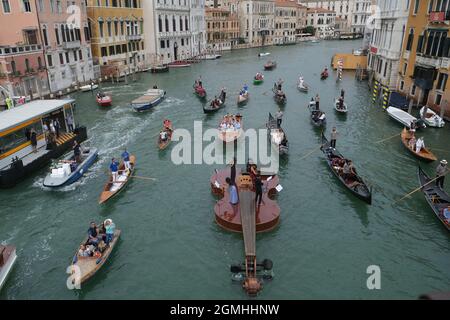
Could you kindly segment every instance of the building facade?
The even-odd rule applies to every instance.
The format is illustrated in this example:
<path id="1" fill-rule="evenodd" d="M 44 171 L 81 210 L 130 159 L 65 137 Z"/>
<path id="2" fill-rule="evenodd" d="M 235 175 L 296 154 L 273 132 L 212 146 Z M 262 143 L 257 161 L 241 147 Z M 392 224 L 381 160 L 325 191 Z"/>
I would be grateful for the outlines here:
<path id="1" fill-rule="evenodd" d="M 352 20 L 352 11 L 354 7 L 354 2 L 357 0 L 301 0 L 300 2 L 306 6 L 311 9 L 325 9 L 331 11 L 335 13 L 335 17 L 340 18 L 340 23 L 342 27 L 344 32 L 349 32 Z"/>
<path id="2" fill-rule="evenodd" d="M 366 24 L 368 20 L 371 13 L 372 0 L 353 0 L 353 7 L 351 11 L 352 12 L 351 16 L 350 29 L 351 32 L 356 33 L 365 34 Z"/>
<path id="3" fill-rule="evenodd" d="M 229 10 L 221 8 L 214 8 L 207 7 L 205 11 L 205 16 L 207 28 L 207 51 L 216 52 L 214 51 L 230 50 L 234 46 L 238 44 L 239 32 L 239 21 L 236 14 L 231 13 Z"/>
<path id="4" fill-rule="evenodd" d="M 405 36 L 403 42 L 399 68 L 400 77 L 397 86 L 398 91 L 414 101 L 418 106 L 427 105 L 439 113 L 444 109 L 446 118 L 450 120 L 450 85 L 448 82 L 450 71 L 450 5 L 448 1 L 432 1 L 428 2 L 424 1 L 413 0 L 410 7 Z"/>
<path id="5" fill-rule="evenodd" d="M 95 78 L 93 68 L 90 40 L 90 34 L 88 24 L 86 8 L 84 0 L 75 0 L 70 2 L 42 0 L 38 0 L 38 4 L 37 8 L 39 17 L 40 29 L 48 73 L 48 76 L 51 92 L 63 92 L 63 90 L 80 83 L 88 81 Z"/>
<path id="6" fill-rule="evenodd" d="M 22 1 L 12 0 L 6 0 L 0 2 L 0 28 L 1 32 L 0 41 L 0 104 L 4 105 L 7 96 L 28 96 L 30 99 L 47 96 L 50 92 L 45 64 L 44 50 L 40 33 L 39 32 L 39 24 L 35 0 L 26 0 Z"/>
<path id="7" fill-rule="evenodd" d="M 380 11 L 375 17 L 371 25 L 372 31 L 371 39 L 369 48 L 368 69 L 372 75 L 372 80 L 377 80 L 385 89 L 393 90 L 397 87 L 397 83 L 399 75 L 399 62 L 402 50 L 404 36 L 405 36 L 408 13 L 410 2 L 402 0 L 378 0 L 376 4 Z"/>
<path id="8" fill-rule="evenodd" d="M 244 42 L 254 46 L 261 46 L 273 44 L 273 40 L 275 25 L 275 0 L 244 0 L 237 3 L 238 9 L 238 13 L 240 28 L 240 37 Z"/>
<path id="9" fill-rule="evenodd" d="M 332 38 L 335 36 L 336 14 L 335 12 L 327 9 L 321 8 L 307 8 L 307 26 L 312 26 L 316 31 L 316 35 L 320 38 Z"/>
<path id="10" fill-rule="evenodd" d="M 298 5 L 295 1 L 285 0 L 276 0 L 275 5 L 275 29 L 273 39 L 274 44 L 288 44 L 296 42 L 297 27 L 299 10 L 298 9 Z"/>
<path id="11" fill-rule="evenodd" d="M 195 57 L 205 52 L 207 43 L 206 34 L 205 9 L 205 0 L 190 0 L 190 10 L 191 32 L 191 49 L 189 53 L 191 57 Z"/>
<path id="12" fill-rule="evenodd" d="M 110 75 L 119 76 L 136 71 L 144 67 L 146 63 L 144 47 L 145 45 L 143 27 L 144 22 L 143 15 L 142 3 L 148 1 L 136 0 L 87 0 L 87 6 L 88 24 L 90 28 L 91 44 L 94 65 L 99 64 L 102 70 L 102 75 Z"/>

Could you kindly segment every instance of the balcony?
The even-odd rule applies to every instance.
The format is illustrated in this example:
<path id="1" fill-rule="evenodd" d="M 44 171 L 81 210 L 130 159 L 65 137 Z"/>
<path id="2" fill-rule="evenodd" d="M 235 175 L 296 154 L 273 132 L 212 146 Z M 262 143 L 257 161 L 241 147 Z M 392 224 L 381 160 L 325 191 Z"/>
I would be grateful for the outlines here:
<path id="1" fill-rule="evenodd" d="M 425 66 L 432 67 L 437 69 L 442 68 L 446 69 L 450 67 L 450 58 L 440 57 L 431 57 L 423 56 L 418 54 L 416 57 L 416 63 L 420 65 Z"/>
<path id="2" fill-rule="evenodd" d="M 138 34 L 134 35 L 126 35 L 126 40 L 129 41 L 138 41 L 142 39 L 142 35 Z"/>
<path id="3" fill-rule="evenodd" d="M 433 11 L 435 12 L 430 12 L 428 20 L 431 23 L 444 23 L 448 24 L 450 19 L 450 11 L 445 12 L 443 11 Z"/>
<path id="4" fill-rule="evenodd" d="M 63 49 L 68 50 L 75 49 L 79 49 L 81 46 L 81 44 L 79 40 L 75 40 L 77 41 L 64 42 L 63 45 Z"/>

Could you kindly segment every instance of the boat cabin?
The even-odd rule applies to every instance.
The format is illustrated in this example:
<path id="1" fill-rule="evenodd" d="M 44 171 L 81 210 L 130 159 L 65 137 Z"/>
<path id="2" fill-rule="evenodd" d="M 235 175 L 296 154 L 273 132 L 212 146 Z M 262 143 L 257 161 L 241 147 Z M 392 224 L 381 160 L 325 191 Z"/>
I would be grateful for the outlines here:
<path id="1" fill-rule="evenodd" d="M 27 173 L 29 169 L 43 165 L 52 158 L 56 158 L 72 146 L 75 138 L 80 142 L 86 139 L 86 129 L 75 128 L 75 124 L 73 112 L 74 104 L 74 100 L 70 99 L 66 100 L 38 100 L 27 103 L 7 111 L 1 112 L 0 117 L 0 187 L 7 185 L 13 184 Z M 56 120 L 59 122 L 59 129 L 53 134 L 50 129 L 50 123 Z M 31 141 L 33 130 L 36 134 L 37 146 L 33 148 Z M 15 173 L 11 176 L 13 168 Z"/>

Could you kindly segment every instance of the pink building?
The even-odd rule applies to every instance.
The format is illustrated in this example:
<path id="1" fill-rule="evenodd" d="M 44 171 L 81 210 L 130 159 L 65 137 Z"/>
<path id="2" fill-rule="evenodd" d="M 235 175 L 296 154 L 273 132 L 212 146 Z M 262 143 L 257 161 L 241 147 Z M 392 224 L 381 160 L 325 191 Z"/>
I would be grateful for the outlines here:
<path id="1" fill-rule="evenodd" d="M 39 20 L 41 36 L 43 42 L 50 89 L 52 93 L 65 93 L 65 90 L 75 85 L 89 81 L 94 78 L 94 74 L 90 42 L 90 34 L 88 23 L 85 0 L 73 0 L 69 1 L 49 0 L 37 0 L 37 8 Z"/>
<path id="2" fill-rule="evenodd" d="M 4 104 L 4 99 L 8 96 L 27 96 L 31 98 L 42 97 L 50 93 L 47 73 L 45 65 L 42 42 L 39 32 L 39 26 L 35 0 L 1 0 L 0 6 L 0 105 Z"/>

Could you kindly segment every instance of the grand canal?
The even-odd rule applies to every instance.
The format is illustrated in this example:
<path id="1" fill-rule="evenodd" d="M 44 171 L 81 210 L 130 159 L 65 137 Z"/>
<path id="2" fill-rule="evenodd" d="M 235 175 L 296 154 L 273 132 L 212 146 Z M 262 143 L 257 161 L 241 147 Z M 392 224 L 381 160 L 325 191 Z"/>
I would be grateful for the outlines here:
<path id="1" fill-rule="evenodd" d="M 282 221 L 274 231 L 256 236 L 258 258 L 271 258 L 274 263 L 275 279 L 264 286 L 260 299 L 281 299 L 346 298 L 351 299 L 414 298 L 423 293 L 450 290 L 450 257 L 449 234 L 433 214 L 420 192 L 398 203 L 393 202 L 417 187 L 417 162 L 402 146 L 399 137 L 380 143 L 375 142 L 400 132 L 402 128 L 385 114 L 380 107 L 372 105 L 367 83 L 355 81 L 352 73 L 345 73 L 341 83 L 335 83 L 335 73 L 326 81 L 319 81 L 319 74 L 335 52 L 348 52 L 359 47 L 360 42 L 327 41 L 316 44 L 308 43 L 293 46 L 246 50 L 227 53 L 219 60 L 205 62 L 160 75 L 142 74 L 128 85 L 103 83 L 103 90 L 113 92 L 114 107 L 107 109 L 98 108 L 91 93 L 74 94 L 77 101 L 76 120 L 87 127 L 91 145 L 100 148 L 100 158 L 81 182 L 59 191 L 47 191 L 41 185 L 47 169 L 42 170 L 12 189 L 0 191 L 0 242 L 15 244 L 18 251 L 18 262 L 0 297 L 4 299 L 211 299 L 246 299 L 245 291 L 230 280 L 229 264 L 243 261 L 242 235 L 225 232 L 215 224 L 213 209 L 216 200 L 210 193 L 209 178 L 216 166 L 172 164 L 170 156 L 174 144 L 162 153 L 157 150 L 156 137 L 163 119 L 170 118 L 176 128 L 184 128 L 192 132 L 194 120 L 203 120 L 205 127 L 216 127 L 222 113 L 239 111 L 244 117 L 246 129 L 264 126 L 268 113 L 277 111 L 270 88 L 281 76 L 288 99 L 283 125 L 290 140 L 290 158 L 281 164 L 280 179 L 284 189 L 278 196 Z M 320 133 L 310 124 L 306 103 L 317 91 L 321 97 L 321 105 L 328 117 L 327 134 L 335 124 L 340 134 L 337 146 L 342 153 L 353 160 L 359 172 L 373 187 L 373 204 L 369 206 L 349 194 L 330 173 L 320 151 L 304 157 L 318 146 Z M 78 292 L 66 289 L 66 268 L 92 220 L 100 221 L 110 216 L 122 231 L 121 238 L 107 265 Z M 137 175 L 157 178 L 153 181 L 134 179 L 122 194 L 102 208 L 97 201 L 105 181 L 108 164 L 112 156 L 119 156 L 125 146 L 137 156 Z M 192 92 L 192 83 L 200 74 L 210 96 L 222 86 L 228 87 L 229 97 L 226 109 L 212 116 L 205 116 L 197 99 Z M 133 113 L 127 104 L 155 83 L 167 91 L 167 99 L 152 112 L 144 114 Z M 439 158 L 450 158 L 450 128 L 449 124 L 443 129 L 426 129 L 423 134 L 428 145 L 434 147 Z M 251 85 L 252 76 L 261 69 L 267 58 L 257 58 L 257 52 L 269 51 L 279 66 L 273 71 L 265 73 L 266 81 L 259 87 Z M 331 103 L 343 87 L 350 110 L 346 119 L 339 118 L 332 109 Z M 381 290 L 368 290 L 366 268 L 377 264 L 381 270 Z M 236 92 L 246 81 L 250 87 L 250 102 L 244 107 L 236 107 Z M 301 72 L 311 89 L 308 95 L 296 90 L 296 80 Z M 423 166 L 432 175 L 436 164 Z"/>

